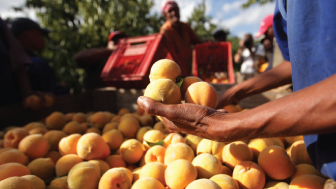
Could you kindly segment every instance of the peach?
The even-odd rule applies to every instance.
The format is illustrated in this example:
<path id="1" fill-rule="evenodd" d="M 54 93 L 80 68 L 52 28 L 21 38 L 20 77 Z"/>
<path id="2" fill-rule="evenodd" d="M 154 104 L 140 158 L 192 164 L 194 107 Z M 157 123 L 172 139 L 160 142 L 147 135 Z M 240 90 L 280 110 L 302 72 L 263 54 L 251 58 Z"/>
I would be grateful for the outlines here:
<path id="1" fill-rule="evenodd" d="M 100 168 L 100 172 L 101 176 L 107 171 L 111 168 L 110 167 L 109 164 L 102 160 L 89 160 L 88 162 L 98 165 Z"/>
<path id="2" fill-rule="evenodd" d="M 62 156 L 59 152 L 55 151 L 51 151 L 49 152 L 48 153 L 45 157 L 46 158 L 50 158 L 54 163 L 55 165 L 57 162 Z"/>
<path id="3" fill-rule="evenodd" d="M 196 180 L 190 183 L 186 188 L 187 189 L 205 189 L 203 188 L 212 189 L 221 189 L 221 187 L 215 182 L 211 180 L 207 179 L 199 179 L 197 180 Z"/>
<path id="4" fill-rule="evenodd" d="M 67 113 L 66 115 L 65 113 L 66 122 L 68 122 L 72 121 L 73 117 L 76 113 Z"/>
<path id="5" fill-rule="evenodd" d="M 155 123 L 153 127 L 154 130 L 158 130 L 164 133 L 165 134 L 169 134 L 169 132 L 166 127 L 164 123 L 165 122 L 160 121 L 160 122 Z"/>
<path id="6" fill-rule="evenodd" d="M 115 114 L 114 114 L 108 111 L 104 111 L 103 114 L 104 112 L 107 117 L 109 121 L 109 122 L 117 115 Z"/>
<path id="7" fill-rule="evenodd" d="M 194 154 L 191 148 L 187 145 L 183 143 L 177 143 L 169 146 L 166 150 L 164 163 L 167 165 L 168 165 L 172 162 L 178 159 L 184 159 L 190 162 L 195 158 Z"/>
<path id="8" fill-rule="evenodd" d="M 187 76 L 189 77 L 185 77 L 183 80 L 183 82 L 180 88 L 182 100 L 184 100 L 185 95 L 187 90 L 190 85 L 197 82 L 201 82 L 202 80 L 200 78 L 192 76 Z"/>
<path id="9" fill-rule="evenodd" d="M 4 137 L 4 147 L 9 147 L 18 148 L 18 146 L 21 140 L 27 136 L 29 135 L 29 133 L 26 129 L 22 128 L 14 128 L 16 129 L 12 129 L 7 132 Z"/>
<path id="10" fill-rule="evenodd" d="M 87 160 L 98 159 L 102 157 L 104 153 L 104 149 L 106 145 L 106 144 L 102 137 L 99 135 L 95 133 L 86 133 L 88 134 L 84 134 L 78 141 L 77 146 L 77 150 L 78 156 L 85 160 Z"/>
<path id="11" fill-rule="evenodd" d="M 135 182 L 131 189 L 165 189 L 164 185 L 157 180 L 149 177 L 142 177 L 144 178 L 140 178 L 137 182 Z"/>
<path id="12" fill-rule="evenodd" d="M 82 126 L 77 122 L 76 121 L 72 121 L 68 123 L 63 127 L 62 131 L 69 135 L 72 134 L 78 133 L 80 134 L 84 134 L 84 130 Z"/>
<path id="13" fill-rule="evenodd" d="M 36 175 L 37 176 L 43 180 L 48 180 L 56 176 L 55 171 L 55 165 L 53 161 L 49 158 L 37 158 L 29 163 L 27 166 L 27 167 L 30 171 L 32 175 Z"/>
<path id="14" fill-rule="evenodd" d="M 83 123 L 87 121 L 87 119 L 86 115 L 80 112 L 81 113 L 77 113 L 73 115 L 72 120 L 73 121 L 77 122 L 78 123 Z"/>
<path id="15" fill-rule="evenodd" d="M 169 134 L 168 134 L 164 140 L 164 143 L 163 144 L 166 149 L 169 145 L 177 143 L 186 143 L 185 140 L 180 134 L 176 133 L 171 133 Z"/>
<path id="16" fill-rule="evenodd" d="M 111 130 L 107 132 L 102 135 L 103 140 L 107 143 L 111 150 L 115 150 L 119 148 L 123 142 L 124 140 L 124 138 L 122 134 L 119 130 L 114 129 L 112 130 Z"/>
<path id="17" fill-rule="evenodd" d="M 90 124 L 87 122 L 82 123 L 80 124 L 86 134 L 87 131 L 89 127 L 90 129 Z"/>
<path id="18" fill-rule="evenodd" d="M 232 176 L 233 171 L 229 168 L 226 166 L 222 165 L 222 170 L 221 174 L 225 174 L 231 176 Z"/>
<path id="19" fill-rule="evenodd" d="M 116 115 L 118 116 L 116 116 L 113 118 L 112 118 L 111 122 L 115 122 L 120 123 L 121 121 L 122 116 Z"/>
<path id="20" fill-rule="evenodd" d="M 253 188 L 254 189 L 263 189 L 265 184 L 265 174 L 262 168 L 257 164 L 253 162 L 249 161 L 243 161 L 236 165 L 233 171 L 233 178 L 238 182 L 239 186 L 240 189 L 249 189 Z"/>
<path id="21" fill-rule="evenodd" d="M 231 104 L 224 106 L 223 109 L 230 113 L 234 113 L 239 112 L 239 108 L 238 108 L 234 105 L 232 104 Z"/>
<path id="22" fill-rule="evenodd" d="M 63 138 L 60 140 L 58 148 L 61 155 L 63 156 L 67 154 L 77 154 L 77 144 L 82 135 L 79 134 L 72 134 L 68 136 Z"/>
<path id="23" fill-rule="evenodd" d="M 267 139 L 257 138 L 259 139 L 254 139 L 249 142 L 248 145 L 248 146 L 251 150 L 253 154 L 253 158 L 255 162 L 256 161 L 258 160 L 258 157 L 261 151 L 267 147 L 270 146 L 270 143 L 268 143 Z"/>
<path id="24" fill-rule="evenodd" d="M 153 117 L 148 115 L 144 115 L 140 117 L 139 121 L 142 126 L 153 126 L 154 122 L 153 118 L 151 118 Z"/>
<path id="25" fill-rule="evenodd" d="M 139 167 L 137 168 L 132 171 L 133 177 L 133 183 L 140 179 L 140 172 L 141 174 L 142 167 Z"/>
<path id="26" fill-rule="evenodd" d="M 48 140 L 42 135 L 40 134 L 32 134 L 34 135 L 30 135 L 21 140 L 19 144 L 18 149 L 24 153 L 30 158 L 33 159 L 43 157 L 48 153 L 50 147 L 49 144 Z"/>
<path id="27" fill-rule="evenodd" d="M 253 154 L 249 147 L 248 148 L 247 144 L 241 141 L 237 141 L 226 145 L 223 150 L 223 154 L 222 157 L 225 164 L 225 165 L 231 169 L 232 169 L 238 164 L 243 161 L 252 161 L 253 159 Z"/>
<path id="28" fill-rule="evenodd" d="M 146 132 L 143 137 L 143 143 L 146 148 L 150 148 L 149 144 L 153 143 L 157 143 L 162 141 L 162 143 L 165 137 L 163 132 L 156 130 L 150 130 Z"/>
<path id="29" fill-rule="evenodd" d="M 203 138 L 199 137 L 195 135 L 188 134 L 185 138 L 186 144 L 187 144 L 192 148 L 195 153 L 197 152 L 197 148 L 199 143 L 200 143 Z"/>
<path id="30" fill-rule="evenodd" d="M 126 167 L 126 163 L 120 155 L 113 155 L 109 156 L 106 160 L 106 161 L 109 165 L 111 168 L 122 167 Z"/>
<path id="31" fill-rule="evenodd" d="M 315 167 L 309 164 L 298 164 L 300 165 L 296 165 L 296 167 L 295 171 L 290 177 L 290 179 L 291 181 L 297 177 L 305 174 L 315 175 L 318 176 L 323 177 L 320 172 L 315 169 Z"/>
<path id="32" fill-rule="evenodd" d="M 225 144 L 226 143 L 214 141 L 206 139 L 202 139 L 199 143 L 197 147 L 197 155 L 201 154 L 202 153 L 208 153 L 214 155 L 222 164 L 223 162 L 223 151 Z"/>
<path id="33" fill-rule="evenodd" d="M 42 109 L 42 103 L 40 97 L 39 97 L 36 95 L 32 95 L 28 96 L 25 100 L 25 104 L 28 105 L 26 106 L 32 109 L 33 110 L 38 110 Z"/>
<path id="34" fill-rule="evenodd" d="M 88 128 L 86 131 L 86 133 L 95 133 L 99 135 L 101 135 L 101 131 L 97 128 L 93 127 L 94 128 Z"/>
<path id="35" fill-rule="evenodd" d="M 167 166 L 159 162 L 150 162 L 143 166 L 141 171 L 140 174 L 140 179 L 146 177 L 150 177 L 155 179 L 162 183 L 163 187 L 164 186 L 166 185 L 165 178 L 165 171 L 167 167 Z"/>
<path id="36" fill-rule="evenodd" d="M 177 78 L 181 75 L 181 70 L 178 64 L 175 62 L 171 60 L 167 59 L 161 59 L 154 63 L 151 68 L 149 78 L 150 78 L 150 82 L 154 82 L 155 80 L 162 79 L 169 79 L 175 83 L 177 82 Z"/>
<path id="37" fill-rule="evenodd" d="M 166 150 L 167 149 L 161 146 L 157 145 L 152 147 L 146 152 L 145 157 L 145 163 L 156 162 L 164 163 L 165 154 Z"/>
<path id="38" fill-rule="evenodd" d="M 109 156 L 111 155 L 111 150 L 109 146 L 107 146 L 109 145 L 105 143 L 103 149 L 103 153 L 101 157 L 98 159 L 105 159 Z"/>
<path id="39" fill-rule="evenodd" d="M 134 118 L 128 117 L 121 121 L 119 125 L 118 126 L 118 130 L 120 130 L 124 137 L 127 138 L 135 138 L 137 132 L 140 126 L 138 121 Z"/>
<path id="40" fill-rule="evenodd" d="M 28 179 L 20 177 L 12 177 L 5 179 L 1 181 L 0 182 L 0 188 L 7 189 L 35 189 L 32 185 Z"/>
<path id="41" fill-rule="evenodd" d="M 221 163 L 214 155 L 207 153 L 202 153 L 194 158 L 192 162 L 192 163 L 197 170 L 197 177 L 198 179 L 202 178 L 206 178 L 208 179 L 217 174 L 220 174 L 221 172 L 221 167 L 222 169 Z"/>
<path id="42" fill-rule="evenodd" d="M 265 188 L 276 188 L 274 189 L 278 188 L 283 189 L 287 189 L 289 188 L 289 184 L 285 183 L 287 182 L 275 181 L 269 181 L 268 183 L 267 181 L 264 187 Z"/>
<path id="43" fill-rule="evenodd" d="M 7 178 L 12 177 L 18 176 L 18 177 L 26 175 L 30 175 L 31 174 L 29 169 L 25 166 L 21 164 L 17 163 L 5 163 L 7 164 L 0 165 L 0 181 L 1 181 Z"/>
<path id="44" fill-rule="evenodd" d="M 115 129 L 119 129 L 118 128 L 119 123 L 117 122 L 109 122 L 111 123 L 107 123 L 104 127 L 103 131 L 102 132 L 103 134 L 107 132 L 108 131 Z"/>
<path id="45" fill-rule="evenodd" d="M 279 146 L 280 147 L 285 148 L 285 146 L 282 140 L 278 138 L 266 138 L 269 140 L 273 143 L 273 145 Z"/>
<path id="46" fill-rule="evenodd" d="M 120 153 L 125 162 L 132 164 L 139 162 L 144 154 L 144 153 L 146 150 L 144 146 L 138 140 L 134 139 L 129 139 L 122 143 L 122 144 L 120 147 Z"/>
<path id="47" fill-rule="evenodd" d="M 98 128 L 98 129 L 102 129 L 109 121 L 110 123 L 110 120 L 108 120 L 108 116 L 103 112 L 98 112 L 94 113 L 91 117 L 90 121 L 92 126 Z"/>
<path id="48" fill-rule="evenodd" d="M 46 94 L 45 93 L 44 98 L 45 101 L 40 104 L 45 108 L 49 108 L 53 106 L 55 99 L 54 101 L 54 97 L 48 94 Z"/>
<path id="49" fill-rule="evenodd" d="M 324 178 L 315 175 L 311 175 L 307 174 L 306 175 L 302 175 L 297 177 L 290 182 L 289 189 L 323 189 L 326 181 Z"/>
<path id="50" fill-rule="evenodd" d="M 140 121 L 140 117 L 142 116 L 139 117 L 136 115 L 132 113 L 128 113 L 124 114 L 121 118 L 120 121 L 124 120 L 126 118 L 131 118 L 129 117 L 136 119 L 138 121 Z"/>
<path id="51" fill-rule="evenodd" d="M 266 148 L 259 154 L 258 161 L 258 163 L 269 177 L 276 180 L 281 180 L 289 178 L 294 172 L 295 170 L 295 165 L 290 159 L 286 152 L 283 148 L 276 146 L 270 146 Z"/>
<path id="52" fill-rule="evenodd" d="M 301 140 L 303 140 L 303 136 L 301 135 L 298 136 L 286 137 L 285 138 L 286 143 L 287 141 L 288 146 L 290 146 L 295 142 Z"/>
<path id="53" fill-rule="evenodd" d="M 181 96 L 179 88 L 172 80 L 168 79 L 159 79 L 154 81 L 153 81 L 146 87 L 145 91 L 144 96 L 149 97 L 156 101 L 161 102 L 165 104 L 179 104 L 181 100 Z"/>
<path id="54" fill-rule="evenodd" d="M 43 180 L 38 177 L 34 175 L 26 175 L 21 177 L 24 178 L 28 180 L 29 180 L 29 181 L 34 188 L 35 189 L 45 189 L 45 184 Z"/>
<path id="55" fill-rule="evenodd" d="M 57 162 L 55 167 L 56 169 L 56 174 L 58 177 L 61 176 L 67 175 L 73 166 L 79 163 L 83 162 L 83 160 L 77 155 L 73 154 L 69 154 L 60 158 L 58 162 Z"/>
<path id="56" fill-rule="evenodd" d="M 146 132 L 150 130 L 152 130 L 152 128 L 148 126 L 147 127 L 143 127 L 139 128 L 138 132 L 137 130 L 136 138 L 137 140 L 143 143 L 143 139 Z"/>
<path id="57" fill-rule="evenodd" d="M 303 164 L 301 163 L 309 164 L 313 165 L 313 164 L 309 156 L 307 151 L 303 140 L 300 140 L 295 142 L 291 145 L 290 152 L 290 156 L 292 160 L 295 164 Z"/>
<path id="58" fill-rule="evenodd" d="M 122 116 L 127 113 L 130 113 L 130 110 L 126 108 L 122 108 L 118 111 L 118 115 L 121 116 Z"/>
<path id="59" fill-rule="evenodd" d="M 210 84 L 206 82 L 198 82 L 191 84 L 187 89 L 187 90 L 185 94 L 185 102 L 187 103 L 191 103 L 209 107 L 211 108 L 215 108 L 217 104 L 218 100 L 218 95 L 216 89 Z"/>
<path id="60" fill-rule="evenodd" d="M 224 174 L 218 174 L 214 176 L 209 179 L 217 183 L 221 188 L 222 189 L 239 189 L 239 186 L 235 179 L 234 180 L 231 176 Z"/>
<path id="61" fill-rule="evenodd" d="M 69 188 L 88 189 L 96 189 L 98 185 L 100 177 L 100 169 L 98 165 L 88 162 L 81 162 L 72 167 L 72 168 L 69 173 L 67 179 Z"/>
<path id="62" fill-rule="evenodd" d="M 61 130 L 65 124 L 66 123 L 66 119 L 64 114 L 60 112 L 53 112 L 53 113 L 49 115 L 46 119 L 46 124 L 49 129 Z"/>
<path id="63" fill-rule="evenodd" d="M 55 151 L 59 150 L 58 149 L 59 143 L 61 139 L 67 136 L 67 134 L 65 132 L 56 130 L 51 130 L 47 132 L 44 135 L 44 136 L 48 141 L 50 145 L 50 150 Z"/>
<path id="64" fill-rule="evenodd" d="M 66 189 L 70 188 L 68 186 L 68 181 L 67 183 L 68 176 L 65 176 L 57 178 L 52 181 L 51 182 L 47 189 Z"/>
<path id="65" fill-rule="evenodd" d="M 11 149 L 1 153 L 0 154 L 0 165 L 1 165 L 12 162 L 19 163 L 24 165 L 28 164 L 29 161 L 28 156 L 27 156 L 22 152 L 16 149 Z"/>
<path id="66" fill-rule="evenodd" d="M 109 170 L 101 177 L 101 178 L 99 182 L 99 189 L 116 189 L 118 188 L 123 189 L 130 188 L 132 182 L 129 176 L 129 174 L 125 169 L 117 168 L 113 168 Z"/>
<path id="67" fill-rule="evenodd" d="M 30 130 L 29 132 L 30 136 L 32 134 L 40 134 L 44 135 L 47 131 L 48 133 L 48 129 L 40 127 L 41 128 L 35 128 Z"/>
<path id="68" fill-rule="evenodd" d="M 183 159 L 179 159 L 170 163 L 167 167 L 165 173 L 165 180 L 168 187 L 172 189 L 183 189 L 186 187 L 197 178 L 197 170 L 190 162 L 190 161 Z"/>

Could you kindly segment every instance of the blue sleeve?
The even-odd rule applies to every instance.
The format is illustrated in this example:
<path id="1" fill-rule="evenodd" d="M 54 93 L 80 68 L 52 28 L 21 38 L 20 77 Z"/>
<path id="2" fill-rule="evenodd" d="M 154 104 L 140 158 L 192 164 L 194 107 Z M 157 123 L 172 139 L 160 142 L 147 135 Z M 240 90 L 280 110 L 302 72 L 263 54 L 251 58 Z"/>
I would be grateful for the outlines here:
<path id="1" fill-rule="evenodd" d="M 277 0 L 276 3 L 276 4 L 273 21 L 273 26 L 274 34 L 275 36 L 280 49 L 285 60 L 290 61 L 289 51 L 288 46 L 287 27 L 287 22 L 282 15 L 279 9 L 279 5 Z M 284 12 L 283 14 L 285 14 Z"/>

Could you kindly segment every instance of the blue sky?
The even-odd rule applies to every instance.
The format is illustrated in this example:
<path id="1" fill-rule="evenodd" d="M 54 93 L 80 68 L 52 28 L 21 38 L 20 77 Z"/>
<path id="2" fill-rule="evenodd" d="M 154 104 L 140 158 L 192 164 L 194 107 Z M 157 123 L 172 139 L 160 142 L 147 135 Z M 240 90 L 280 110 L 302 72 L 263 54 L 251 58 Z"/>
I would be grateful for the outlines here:
<path id="1" fill-rule="evenodd" d="M 231 34 L 241 37 L 245 34 L 248 33 L 254 34 L 258 31 L 261 20 L 266 16 L 273 13 L 275 5 L 274 3 L 269 3 L 262 6 L 256 5 L 244 10 L 240 8 L 243 3 L 248 0 L 205 0 L 207 6 L 207 10 L 206 14 L 212 16 L 213 22 L 221 27 L 226 28 L 230 30 Z M 0 14 L 2 18 L 24 16 L 26 16 L 34 20 L 38 21 L 33 10 L 26 10 L 25 13 L 17 13 L 10 9 L 12 8 L 10 7 L 22 5 L 26 0 L 5 0 L 0 3 Z M 202 2 L 202 0 L 176 0 L 179 6 L 180 6 L 181 18 L 182 21 L 186 21 L 191 14 L 195 6 Z M 154 0 L 155 4 L 151 11 L 160 13 L 162 0 Z"/>

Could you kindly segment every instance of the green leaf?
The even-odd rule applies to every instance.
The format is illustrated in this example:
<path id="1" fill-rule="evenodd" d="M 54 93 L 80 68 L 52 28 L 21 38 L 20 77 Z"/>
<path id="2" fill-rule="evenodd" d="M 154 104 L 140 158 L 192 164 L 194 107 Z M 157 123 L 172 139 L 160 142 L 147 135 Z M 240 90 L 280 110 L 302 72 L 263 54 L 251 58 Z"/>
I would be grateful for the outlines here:
<path id="1" fill-rule="evenodd" d="M 176 83 L 180 89 L 182 85 L 184 80 L 184 77 L 181 76 L 177 78 L 177 81 Z"/>
<path id="2" fill-rule="evenodd" d="M 160 142 L 152 143 L 145 140 L 150 147 L 152 147 L 156 145 L 163 146 L 163 142 L 164 144 L 163 140 L 158 141 Z"/>

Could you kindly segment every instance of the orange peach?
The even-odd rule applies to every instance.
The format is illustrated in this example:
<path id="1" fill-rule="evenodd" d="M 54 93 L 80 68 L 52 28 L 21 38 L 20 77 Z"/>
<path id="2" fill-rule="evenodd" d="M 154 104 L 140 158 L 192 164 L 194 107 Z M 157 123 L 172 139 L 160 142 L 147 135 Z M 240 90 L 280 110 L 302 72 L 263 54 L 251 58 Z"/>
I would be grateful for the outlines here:
<path id="1" fill-rule="evenodd" d="M 159 162 L 150 162 L 143 166 L 141 171 L 140 174 L 140 179 L 146 177 L 150 177 L 155 179 L 161 182 L 164 187 L 166 185 L 165 178 L 165 171 L 167 167 L 167 166 Z"/>
<path id="2" fill-rule="evenodd" d="M 222 164 L 223 162 L 223 151 L 225 144 L 226 143 L 214 141 L 206 139 L 202 139 L 199 143 L 197 147 L 197 155 L 204 153 L 208 153 L 214 155 Z"/>
<path id="3" fill-rule="evenodd" d="M 241 141 L 236 141 L 238 142 L 233 142 L 229 144 L 226 145 L 223 150 L 223 154 L 222 157 L 225 164 L 227 166 L 231 169 L 232 169 L 238 164 L 243 161 L 252 161 L 253 159 L 253 154 L 249 147 L 245 143 Z"/>
<path id="4" fill-rule="evenodd" d="M 29 180 L 29 181 L 34 188 L 35 189 L 45 189 L 45 182 L 41 179 L 38 177 L 34 175 L 26 175 L 21 177 L 24 178 L 28 180 Z"/>
<path id="5" fill-rule="evenodd" d="M 7 178 L 12 177 L 18 176 L 18 177 L 26 175 L 30 175 L 31 173 L 29 169 L 25 166 L 21 164 L 17 163 L 5 163 L 7 164 L 0 165 L 0 181 L 1 181 Z"/>
<path id="6" fill-rule="evenodd" d="M 265 184 L 265 174 L 262 168 L 257 164 L 253 162 L 249 161 L 243 161 L 236 165 L 233 171 L 233 178 L 238 182 L 239 186 L 240 189 L 249 189 L 253 188 L 254 189 L 263 189 Z"/>
<path id="7" fill-rule="evenodd" d="M 26 129 L 22 128 L 14 128 L 16 129 L 12 129 L 5 134 L 4 139 L 4 147 L 9 147 L 18 148 L 18 146 L 21 140 L 27 136 L 29 135 L 29 133 Z"/>
<path id="8" fill-rule="evenodd" d="M 86 115 L 80 112 L 81 113 L 77 113 L 73 115 L 72 120 L 73 121 L 77 122 L 78 123 L 83 123 L 87 121 L 87 119 Z"/>
<path id="9" fill-rule="evenodd" d="M 60 112 L 53 112 L 53 113 L 49 115 L 46 119 L 46 124 L 49 129 L 53 129 L 60 130 L 62 129 L 66 122 L 66 119 L 64 114 Z"/>
<path id="10" fill-rule="evenodd" d="M 132 182 L 129 176 L 127 171 L 125 169 L 117 168 L 113 168 L 109 170 L 101 177 L 101 178 L 99 182 L 99 189 L 116 189 L 118 188 L 123 189 L 130 188 Z"/>
<path id="11" fill-rule="evenodd" d="M 22 152 L 16 149 L 11 149 L 1 153 L 0 154 L 0 165 L 12 162 L 19 163 L 24 165 L 28 164 L 29 161 L 28 156 L 27 156 Z"/>
<path id="12" fill-rule="evenodd" d="M 106 144 L 102 137 L 99 135 L 95 133 L 86 133 L 88 134 L 84 134 L 78 141 L 77 146 L 77 152 L 79 157 L 86 160 L 98 159 L 102 157 L 104 153 L 104 149 L 106 145 Z"/>
<path id="13" fill-rule="evenodd" d="M 145 163 L 156 162 L 164 163 L 165 154 L 166 150 L 167 149 L 161 146 L 157 145 L 152 147 L 146 152 L 145 157 Z"/>
<path id="14" fill-rule="evenodd" d="M 135 138 L 137 132 L 140 126 L 138 121 L 134 118 L 129 117 L 124 119 L 123 119 L 118 126 L 118 130 L 120 130 L 124 137 L 127 138 Z"/>
<path id="15" fill-rule="evenodd" d="M 118 128 L 119 123 L 117 122 L 109 122 L 111 123 L 107 123 L 104 127 L 103 131 L 102 132 L 103 134 L 107 132 L 108 131 L 115 129 L 119 129 Z"/>
<path id="16" fill-rule="evenodd" d="M 30 158 L 33 159 L 43 157 L 48 153 L 50 147 L 49 144 L 48 140 L 42 135 L 40 134 L 32 134 L 34 135 L 30 135 L 21 140 L 19 144 L 18 149 L 24 153 Z"/>
<path id="17" fill-rule="evenodd" d="M 12 177 L 5 179 L 1 181 L 0 182 L 0 188 L 7 189 L 35 189 L 32 185 L 31 183 L 28 179 L 20 177 Z"/>
<path id="18" fill-rule="evenodd" d="M 120 147 L 120 153 L 125 162 L 132 164 L 139 162 L 144 154 L 144 153 L 146 150 L 144 146 L 138 140 L 134 139 L 129 139 L 122 143 Z"/>
<path id="19" fill-rule="evenodd" d="M 68 123 L 63 127 L 62 131 L 69 135 L 72 134 L 78 133 L 79 134 L 84 134 L 84 130 L 82 126 L 77 122 L 76 121 L 72 121 Z"/>
<path id="20" fill-rule="evenodd" d="M 30 171 L 32 175 L 36 175 L 37 176 L 43 180 L 48 180 L 56 176 L 55 171 L 55 165 L 53 161 L 49 158 L 37 158 L 29 163 L 27 166 L 27 167 Z"/>
<path id="21" fill-rule="evenodd" d="M 102 160 L 89 160 L 88 162 L 98 165 L 100 168 L 101 177 L 106 171 L 107 171 L 111 168 L 110 167 L 108 163 Z"/>
<path id="22" fill-rule="evenodd" d="M 190 162 L 195 158 L 194 153 L 192 149 L 186 144 L 182 143 L 176 143 L 171 145 L 166 149 L 166 150 L 164 162 L 167 166 L 168 165 L 172 162 L 179 159 L 184 159 Z"/>
<path id="23" fill-rule="evenodd" d="M 50 145 L 50 150 L 55 151 L 59 150 L 58 149 L 59 143 L 61 139 L 67 136 L 67 134 L 65 132 L 56 130 L 51 130 L 47 132 L 44 135 L 44 136 L 48 141 Z"/>
<path id="24" fill-rule="evenodd" d="M 56 171 L 56 175 L 59 176 L 57 177 L 67 175 L 73 166 L 79 163 L 83 162 L 83 160 L 77 155 L 73 154 L 69 154 L 60 158 L 58 162 L 57 162 L 55 167 Z"/>
<path id="25" fill-rule="evenodd" d="M 103 112 L 96 112 L 96 113 L 92 115 L 90 121 L 92 126 L 98 128 L 98 129 L 102 129 L 106 124 L 107 123 L 111 121 L 109 119 L 108 121 L 108 116 Z"/>
<path id="26" fill-rule="evenodd" d="M 119 148 L 123 142 L 124 140 L 124 138 L 122 134 L 119 130 L 114 129 L 112 130 L 111 130 L 107 132 L 102 135 L 103 140 L 107 143 L 111 150 L 115 150 Z"/>
<path id="27" fill-rule="evenodd" d="M 297 177 L 290 182 L 289 189 L 323 189 L 326 181 L 324 178 L 314 175 L 305 174 Z"/>
<path id="28" fill-rule="evenodd" d="M 179 159 L 170 163 L 167 167 L 165 173 L 165 180 L 168 187 L 172 189 L 183 189 L 186 187 L 197 178 L 197 170 L 190 162 L 190 161 L 183 159 Z"/>
<path id="29" fill-rule="evenodd" d="M 44 135 L 47 131 L 48 133 L 48 129 L 40 127 L 41 128 L 35 128 L 29 131 L 30 136 L 32 134 L 40 134 Z"/>
<path id="30" fill-rule="evenodd" d="M 208 179 L 217 174 L 220 174 L 222 168 L 221 163 L 214 155 L 207 153 L 203 153 L 199 155 L 198 155 L 193 159 L 192 163 L 197 170 L 197 177 L 198 179 L 202 178 L 206 178 Z"/>
<path id="31" fill-rule="evenodd" d="M 178 64 L 175 62 L 171 60 L 167 59 L 161 59 L 154 63 L 151 68 L 149 78 L 150 78 L 150 82 L 154 82 L 155 80 L 162 79 L 168 79 L 174 82 L 175 83 L 177 82 L 177 78 L 181 75 L 181 70 Z"/>
<path id="32" fill-rule="evenodd" d="M 63 138 L 60 140 L 58 148 L 61 155 L 63 156 L 67 154 L 77 154 L 77 144 L 82 135 L 79 134 L 72 134 L 68 136 Z"/>
<path id="33" fill-rule="evenodd" d="M 197 82 L 201 82 L 202 80 L 200 78 L 192 76 L 187 76 L 189 77 L 185 77 L 183 80 L 183 82 L 180 88 L 182 100 L 184 100 L 185 94 L 187 90 L 190 85 Z"/>
<path id="34" fill-rule="evenodd" d="M 176 133 L 172 133 L 168 134 L 165 138 L 163 142 L 164 142 L 163 144 L 166 149 L 169 145 L 177 143 L 186 143 L 185 140 L 180 134 Z"/>
<path id="35" fill-rule="evenodd" d="M 185 102 L 187 103 L 200 104 L 198 105 L 206 106 L 211 108 L 215 108 L 217 104 L 218 100 L 218 95 L 216 90 L 213 86 L 206 82 L 197 82 L 192 84 L 188 87 L 188 88 L 185 94 Z"/>
<path id="36" fill-rule="evenodd" d="M 290 156 L 292 160 L 295 164 L 303 164 L 301 163 L 309 164 L 313 165 L 313 164 L 309 156 L 307 151 L 303 140 L 300 140 L 295 142 L 291 145 L 290 152 Z"/>
<path id="37" fill-rule="evenodd" d="M 120 155 L 113 155 L 109 156 L 106 160 L 106 161 L 112 169 L 113 168 L 122 167 L 126 167 L 126 163 Z"/>
<path id="38" fill-rule="evenodd" d="M 257 138 L 259 139 L 254 139 L 249 142 L 248 145 L 248 146 L 251 150 L 253 154 L 253 158 L 255 162 L 256 161 L 258 160 L 258 157 L 261 151 L 267 147 L 270 146 L 270 142 L 269 144 L 266 140 L 268 139 Z"/>

